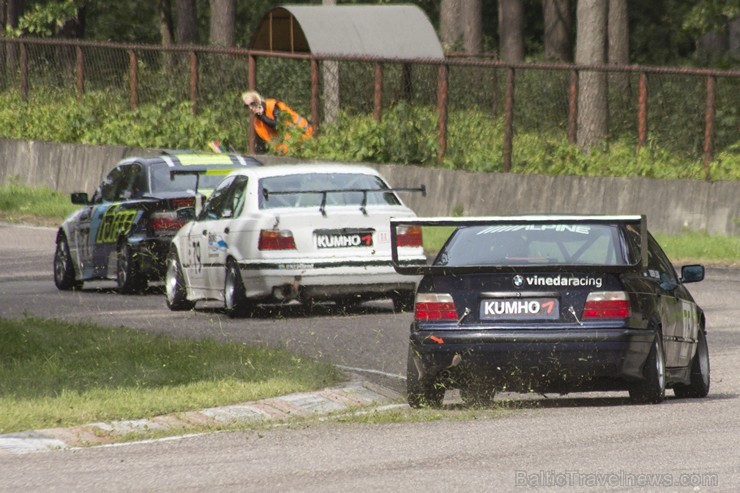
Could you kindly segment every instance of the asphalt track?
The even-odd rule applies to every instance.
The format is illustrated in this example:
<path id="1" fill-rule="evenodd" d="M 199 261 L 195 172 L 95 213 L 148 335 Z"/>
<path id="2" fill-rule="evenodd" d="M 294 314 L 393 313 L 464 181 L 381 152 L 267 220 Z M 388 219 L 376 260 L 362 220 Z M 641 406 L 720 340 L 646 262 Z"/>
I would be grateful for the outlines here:
<path id="1" fill-rule="evenodd" d="M 658 406 L 629 406 L 625 393 L 581 394 L 565 396 L 512 396 L 511 411 L 497 419 L 457 420 L 379 425 L 337 424 L 185 437 L 175 440 L 19 455 L 0 455 L 0 491 L 380 491 L 512 491 L 534 487 L 541 491 L 740 491 L 740 422 L 737 418 L 740 364 L 739 306 L 740 268 L 708 267 L 706 280 L 690 287 L 708 317 L 713 386 L 708 399 L 670 399 Z M 131 326 L 181 337 L 209 337 L 281 347 L 355 369 L 355 373 L 389 389 L 402 390 L 409 314 L 393 314 L 389 303 L 377 302 L 350 313 L 335 313 L 327 309 L 308 314 L 298 306 L 262 312 L 253 320 L 230 320 L 215 306 L 206 306 L 193 312 L 175 313 L 167 311 L 161 294 L 154 292 L 140 296 L 118 296 L 109 286 L 90 287 L 80 292 L 58 292 L 50 279 L 54 229 L 0 225 L 0 317 L 23 317 L 24 313 L 73 320 L 92 320 L 108 326 Z"/>

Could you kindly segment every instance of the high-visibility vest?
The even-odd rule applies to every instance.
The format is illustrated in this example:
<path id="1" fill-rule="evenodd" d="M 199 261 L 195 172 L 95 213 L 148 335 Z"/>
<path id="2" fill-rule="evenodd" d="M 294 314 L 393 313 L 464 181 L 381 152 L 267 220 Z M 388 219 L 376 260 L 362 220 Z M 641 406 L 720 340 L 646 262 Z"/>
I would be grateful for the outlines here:
<path id="1" fill-rule="evenodd" d="M 301 129 L 303 133 L 302 138 L 304 139 L 312 137 L 313 132 L 313 128 L 308 121 L 284 103 L 272 98 L 265 98 L 265 116 L 275 121 L 275 112 L 276 106 L 279 111 L 289 114 L 292 122 L 291 126 L 295 126 Z M 276 129 L 256 117 L 253 119 L 255 131 L 260 138 L 267 143 L 277 139 L 284 140 L 290 138 L 290 134 L 286 133 L 281 139 Z M 287 151 L 287 146 L 284 142 L 278 145 L 278 150 L 284 155 Z"/>

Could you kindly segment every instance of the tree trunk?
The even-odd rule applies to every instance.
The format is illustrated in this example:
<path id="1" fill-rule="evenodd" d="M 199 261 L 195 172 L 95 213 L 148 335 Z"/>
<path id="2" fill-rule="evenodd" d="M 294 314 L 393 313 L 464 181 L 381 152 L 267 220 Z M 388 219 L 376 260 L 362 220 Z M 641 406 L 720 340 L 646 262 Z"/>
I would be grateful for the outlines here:
<path id="1" fill-rule="evenodd" d="M 159 9 L 161 44 L 166 47 L 170 46 L 174 44 L 174 23 L 172 13 L 172 7 L 171 0 L 159 0 Z M 163 69 L 165 73 L 171 74 L 174 72 L 175 60 L 174 53 L 167 51 L 162 52 Z"/>
<path id="2" fill-rule="evenodd" d="M 324 123 L 330 124 L 335 122 L 339 116 L 340 104 L 340 94 L 339 61 L 331 60 L 324 60 L 322 64 L 323 89 L 324 105 L 323 119 Z M 322 0 L 322 5 L 327 6 L 336 6 L 336 0 Z"/>
<path id="3" fill-rule="evenodd" d="M 209 34 L 210 44 L 227 47 L 231 47 L 235 46 L 236 0 L 210 0 L 210 8 L 211 14 L 210 21 Z"/>
<path id="4" fill-rule="evenodd" d="M 196 9 L 196 4 L 195 0 L 175 0 L 176 12 L 176 40 L 177 44 L 197 44 L 198 40 Z"/>
<path id="5" fill-rule="evenodd" d="M 608 132 L 607 125 L 608 121 L 607 92 L 606 73 L 581 69 L 579 73 L 577 142 L 580 148 L 587 152 L 599 143 L 605 140 Z M 606 53 L 607 9 L 607 2 L 603 0 L 578 0 L 577 15 L 577 27 L 576 64 L 600 65 L 605 63 Z"/>
<path id="6" fill-rule="evenodd" d="M 502 61 L 513 63 L 519 63 L 524 61 L 524 13 L 522 0 L 499 0 L 498 4 L 499 16 L 499 25 L 500 53 Z"/>
<path id="7" fill-rule="evenodd" d="M 573 61 L 570 33 L 572 24 L 570 10 L 570 0 L 543 0 L 544 32 L 544 50 L 546 58 L 568 63 Z"/>
<path id="8" fill-rule="evenodd" d="M 444 51 L 458 51 L 460 48 L 460 41 L 462 37 L 461 12 L 461 4 L 462 0 L 441 0 L 440 9 L 440 36 Z"/>
<path id="9" fill-rule="evenodd" d="M 174 38 L 173 34 L 174 30 L 174 23 L 172 15 L 172 11 L 171 0 L 159 0 L 159 8 L 161 43 L 164 46 L 171 46 L 174 42 Z"/>
<path id="10" fill-rule="evenodd" d="M 481 0 L 466 0 L 462 3 L 461 16 L 461 20 L 463 27 L 463 41 L 465 53 L 469 55 L 478 55 L 482 50 L 482 4 Z"/>
<path id="11" fill-rule="evenodd" d="M 629 64 L 629 25 L 627 0 L 609 0 L 608 13 L 608 63 L 611 65 L 619 65 L 621 66 Z M 629 73 L 625 73 L 611 72 L 609 78 L 609 83 L 610 89 L 619 91 L 628 97 L 630 86 L 630 78 Z"/>
<path id="12" fill-rule="evenodd" d="M 18 27 L 18 22 L 23 13 L 25 5 L 25 0 L 7 0 L 6 25 L 9 28 L 14 29 Z M 11 72 L 17 68 L 18 64 L 18 46 L 14 44 L 7 44 L 5 53 L 7 69 Z"/>

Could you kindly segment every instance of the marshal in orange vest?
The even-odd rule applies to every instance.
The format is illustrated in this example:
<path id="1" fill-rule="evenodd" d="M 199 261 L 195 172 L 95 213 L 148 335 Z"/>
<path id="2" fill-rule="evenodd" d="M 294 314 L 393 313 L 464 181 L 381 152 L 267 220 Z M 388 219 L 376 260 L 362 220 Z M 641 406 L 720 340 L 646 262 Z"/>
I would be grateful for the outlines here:
<path id="1" fill-rule="evenodd" d="M 243 93 L 242 98 L 254 115 L 253 123 L 256 134 L 263 143 L 270 143 L 275 146 L 277 152 L 283 155 L 288 152 L 288 142 L 292 137 L 287 128 L 296 126 L 301 132 L 301 139 L 311 138 L 313 134 L 313 128 L 306 119 L 296 112 L 286 104 L 273 98 L 262 99 L 258 93 L 252 91 Z M 286 126 L 286 131 L 281 136 L 278 130 L 280 121 Z"/>

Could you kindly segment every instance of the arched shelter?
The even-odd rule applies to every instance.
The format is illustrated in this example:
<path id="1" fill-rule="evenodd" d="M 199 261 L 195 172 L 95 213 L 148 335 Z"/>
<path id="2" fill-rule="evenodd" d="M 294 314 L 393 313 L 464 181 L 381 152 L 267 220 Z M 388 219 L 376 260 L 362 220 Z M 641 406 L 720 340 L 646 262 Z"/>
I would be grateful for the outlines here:
<path id="1" fill-rule="evenodd" d="M 308 53 L 319 55 L 360 56 L 405 59 L 444 59 L 444 53 L 436 33 L 426 14 L 419 7 L 412 5 L 354 5 L 332 6 L 293 6 L 288 5 L 270 9 L 262 19 L 249 45 L 252 50 L 298 53 Z"/>
<path id="2" fill-rule="evenodd" d="M 338 66 L 342 57 L 363 58 L 377 58 L 375 72 L 374 116 L 379 121 L 382 112 L 383 60 L 399 60 L 403 65 L 403 80 L 402 84 L 410 98 L 412 85 L 411 78 L 411 60 L 444 60 L 444 53 L 434 28 L 423 10 L 413 5 L 358 5 L 324 6 L 285 5 L 270 9 L 263 17 L 250 43 L 249 50 L 273 53 L 316 56 L 322 62 L 324 117 L 325 122 L 333 121 L 340 107 Z M 311 121 L 317 129 L 319 118 L 319 89 L 317 84 L 312 84 L 311 105 Z M 311 76 L 313 81 L 318 81 L 319 66 L 317 62 L 311 69 L 318 71 Z M 250 88 L 256 84 L 255 72 L 250 69 Z"/>

